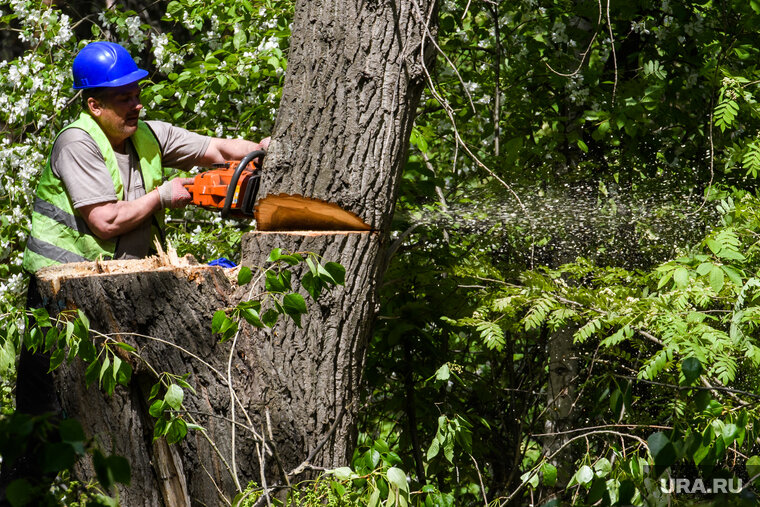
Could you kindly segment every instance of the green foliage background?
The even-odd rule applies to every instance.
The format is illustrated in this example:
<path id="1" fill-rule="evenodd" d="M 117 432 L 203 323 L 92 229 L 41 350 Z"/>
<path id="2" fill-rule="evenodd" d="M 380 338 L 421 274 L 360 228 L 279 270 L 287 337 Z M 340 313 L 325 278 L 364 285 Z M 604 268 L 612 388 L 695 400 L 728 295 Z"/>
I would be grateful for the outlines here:
<path id="1" fill-rule="evenodd" d="M 358 442 L 352 462 L 293 493 L 293 502 L 369 505 L 629 505 L 685 505 L 722 500 L 753 505 L 758 472 L 758 416 L 760 221 L 755 179 L 760 171 L 758 88 L 760 3 L 710 0 L 605 2 L 550 0 L 482 1 L 447 0 L 440 3 L 437 60 L 419 108 L 393 224 L 394 256 L 381 287 L 382 305 L 368 353 Z M 23 43 L 23 52 L 12 53 L 6 43 L 0 83 L 0 209 L 0 280 L 2 412 L 10 415 L 15 359 L 28 322 L 22 308 L 26 281 L 20 267 L 35 182 L 56 132 L 78 114 L 69 72 L 72 57 L 89 39 L 110 38 L 126 45 L 151 72 L 143 96 L 148 118 L 165 120 L 202 133 L 258 139 L 271 133 L 285 70 L 292 3 L 268 1 L 219 2 L 175 1 L 110 9 L 72 2 L 58 8 L 18 0 L 0 3 L 2 40 Z M 245 224 L 220 221 L 216 215 L 190 210 L 173 217 L 172 244 L 202 260 L 235 255 Z M 564 395 L 572 400 L 570 410 L 558 415 L 549 387 L 558 373 L 552 355 L 563 336 L 571 336 Z M 678 493 L 666 487 L 669 478 L 742 480 L 741 493 Z M 261 490 L 253 484 L 244 502 L 255 501 Z"/>

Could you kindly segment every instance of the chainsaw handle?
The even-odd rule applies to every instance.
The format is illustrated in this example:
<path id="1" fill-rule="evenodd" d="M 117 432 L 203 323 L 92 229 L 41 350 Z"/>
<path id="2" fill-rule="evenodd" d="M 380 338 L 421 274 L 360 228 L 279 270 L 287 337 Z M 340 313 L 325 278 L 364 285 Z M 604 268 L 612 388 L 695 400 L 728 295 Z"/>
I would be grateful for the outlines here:
<path id="1" fill-rule="evenodd" d="M 240 162 L 236 168 L 228 185 L 227 193 L 225 199 L 223 208 L 221 212 L 221 218 L 227 218 L 232 204 L 232 202 L 240 175 L 247 165 L 254 159 L 262 157 L 266 155 L 266 151 L 262 150 L 255 150 L 255 151 L 248 153 Z"/>

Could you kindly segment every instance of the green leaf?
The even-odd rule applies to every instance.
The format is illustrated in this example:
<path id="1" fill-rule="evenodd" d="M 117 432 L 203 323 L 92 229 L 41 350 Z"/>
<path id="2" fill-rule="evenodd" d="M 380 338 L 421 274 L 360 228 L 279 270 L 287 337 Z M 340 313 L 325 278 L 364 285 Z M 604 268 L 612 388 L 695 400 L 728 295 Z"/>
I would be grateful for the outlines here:
<path id="1" fill-rule="evenodd" d="M 379 488 L 374 487 L 376 488 L 373 488 L 367 503 L 367 507 L 378 507 L 380 504 L 380 492 Z"/>
<path id="2" fill-rule="evenodd" d="M 172 383 L 168 388 L 164 398 L 166 402 L 172 409 L 176 410 L 180 410 L 182 405 L 184 395 L 184 391 L 179 385 Z"/>
<path id="3" fill-rule="evenodd" d="M 323 282 L 318 278 L 314 276 L 311 272 L 307 272 L 302 278 L 301 283 L 302 287 L 306 290 L 314 301 L 317 300 L 324 286 Z"/>
<path id="4" fill-rule="evenodd" d="M 273 309 L 267 309 L 261 317 L 262 322 L 268 327 L 273 327 L 279 318 L 280 313 Z"/>
<path id="5" fill-rule="evenodd" d="M 282 252 L 281 248 L 274 248 L 270 253 L 270 254 L 267 259 L 267 262 L 275 262 L 281 258 L 281 252 Z"/>
<path id="6" fill-rule="evenodd" d="M 286 288 L 281 279 L 278 275 L 270 270 L 266 272 L 265 279 L 265 287 L 267 291 L 275 293 L 280 293 L 285 292 Z"/>
<path id="7" fill-rule="evenodd" d="M 43 469 L 43 473 L 54 473 L 69 469 L 73 465 L 76 460 L 76 454 L 73 447 L 69 443 L 63 442 L 53 443 L 45 444 L 44 448 Z"/>
<path id="8" fill-rule="evenodd" d="M 214 314 L 212 321 L 212 333 L 219 333 L 223 332 L 223 326 L 226 320 L 227 320 L 227 316 L 224 310 L 217 310 Z"/>
<path id="9" fill-rule="evenodd" d="M 158 394 L 160 390 L 161 384 L 160 382 L 156 382 L 152 387 L 148 398 L 149 401 L 155 398 Z"/>
<path id="10" fill-rule="evenodd" d="M 336 281 L 333 279 L 332 275 L 325 267 L 320 264 L 317 264 L 317 277 L 321 279 L 331 285 L 336 285 Z"/>
<path id="11" fill-rule="evenodd" d="M 676 458 L 675 449 L 673 445 L 665 434 L 661 432 L 656 432 L 649 436 L 647 440 L 649 451 L 653 458 L 658 469 L 658 476 L 666 469 L 674 463 Z"/>
<path id="12" fill-rule="evenodd" d="M 543 482 L 545 486 L 550 487 L 554 487 L 556 483 L 557 475 L 557 468 L 550 463 L 544 462 L 541 467 L 541 471 L 543 478 Z"/>
<path id="13" fill-rule="evenodd" d="M 266 326 L 262 321 L 257 311 L 251 308 L 248 308 L 241 311 L 241 314 L 245 319 L 248 323 L 256 327 L 262 328 Z"/>
<path id="14" fill-rule="evenodd" d="M 707 245 L 712 252 L 712 253 L 717 255 L 721 250 L 722 248 L 721 244 L 716 241 L 717 240 L 711 239 L 707 239 L 706 242 Z"/>
<path id="15" fill-rule="evenodd" d="M 61 349 L 57 349 L 56 351 L 51 354 L 48 373 L 54 371 L 62 363 L 65 358 L 65 350 Z"/>
<path id="16" fill-rule="evenodd" d="M 240 287 L 247 284 L 252 280 L 253 276 L 252 272 L 250 268 L 246 266 L 242 266 L 238 273 L 237 282 Z"/>
<path id="17" fill-rule="evenodd" d="M 432 441 L 430 446 L 427 451 L 426 457 L 428 461 L 429 461 L 439 454 L 440 446 L 437 438 Z"/>
<path id="18" fill-rule="evenodd" d="M 114 481 L 129 486 L 131 481 L 131 468 L 128 460 L 122 456 L 112 455 L 106 459 L 107 466 Z"/>
<path id="19" fill-rule="evenodd" d="M 760 484 L 760 456 L 754 455 L 747 459 L 745 466 L 749 478 L 754 478 L 754 485 Z"/>
<path id="20" fill-rule="evenodd" d="M 39 327 L 35 326 L 31 330 L 28 335 L 27 342 L 26 344 L 28 349 L 37 351 L 37 349 L 42 348 L 44 339 L 42 332 Z"/>
<path id="21" fill-rule="evenodd" d="M 713 263 L 709 262 L 702 262 L 695 271 L 701 276 L 703 276 L 709 273 L 715 266 Z"/>
<path id="22" fill-rule="evenodd" d="M 723 270 L 717 266 L 713 266 L 712 270 L 710 271 L 710 275 L 709 279 L 712 289 L 717 293 L 719 293 L 723 287 L 724 283 L 724 277 Z"/>
<path id="23" fill-rule="evenodd" d="M 400 469 L 396 467 L 391 467 L 386 471 L 386 476 L 389 482 L 397 487 L 400 491 L 409 492 L 408 485 L 405 473 Z"/>
<path id="24" fill-rule="evenodd" d="M 99 378 L 100 364 L 97 360 L 93 360 L 88 366 L 85 372 L 85 380 L 88 387 Z"/>
<path id="25" fill-rule="evenodd" d="M 175 0 L 171 0 L 173 1 L 170 1 L 166 8 L 166 13 L 172 15 L 176 15 L 183 7 L 181 3 Z"/>
<path id="26" fill-rule="evenodd" d="M 744 282 L 743 281 L 742 276 L 740 272 L 730 266 L 724 265 L 720 267 L 726 274 L 729 279 L 735 284 L 739 286 L 742 286 Z"/>
<path id="27" fill-rule="evenodd" d="M 46 309 L 42 308 L 36 308 L 32 310 L 32 314 L 35 320 L 37 326 L 43 328 L 52 327 L 52 324 L 50 320 L 49 314 Z"/>
<path id="28" fill-rule="evenodd" d="M 127 386 L 131 380 L 132 372 L 132 368 L 130 364 L 126 362 L 122 362 L 119 368 L 115 373 L 115 379 L 118 384 L 123 386 Z"/>
<path id="29" fill-rule="evenodd" d="M 152 417 L 156 418 L 160 418 L 163 414 L 165 409 L 165 404 L 164 400 L 155 400 L 149 408 L 149 413 Z"/>
<path id="30" fill-rule="evenodd" d="M 450 378 L 450 369 L 448 363 L 447 363 L 443 365 L 436 371 L 435 377 L 437 380 L 446 381 Z"/>
<path id="31" fill-rule="evenodd" d="M 5 490 L 5 494 L 6 498 L 10 503 L 12 507 L 17 507 L 29 505 L 32 503 L 34 495 L 34 489 L 30 483 L 25 479 L 17 479 L 10 483 Z"/>
<path id="32" fill-rule="evenodd" d="M 344 267 L 340 264 L 335 262 L 329 262 L 324 265 L 324 269 L 329 273 L 336 284 L 340 285 L 344 285 L 345 281 L 345 275 L 346 271 Z"/>
<path id="33" fill-rule="evenodd" d="M 52 327 L 46 332 L 44 351 L 47 352 L 51 351 L 53 347 L 57 342 L 59 338 L 59 331 L 57 327 Z"/>
<path id="34" fill-rule="evenodd" d="M 577 483 L 583 485 L 589 484 L 593 480 L 594 476 L 594 472 L 592 468 L 587 465 L 584 465 L 576 472 L 575 477 Z"/>
<path id="35" fill-rule="evenodd" d="M 99 383 L 101 383 L 109 370 L 111 366 L 111 361 L 109 356 L 106 356 L 106 357 L 101 366 L 101 368 L 99 374 Z"/>
<path id="36" fill-rule="evenodd" d="M 238 50 L 247 43 L 247 39 L 245 30 L 240 30 L 236 31 L 233 37 L 233 45 L 236 50 Z"/>
<path id="37" fill-rule="evenodd" d="M 76 442 L 83 442 L 87 439 L 80 423 L 74 419 L 64 419 L 59 425 L 59 433 L 63 442 L 73 443 Z"/>
<path id="38" fill-rule="evenodd" d="M 699 360 L 693 357 L 690 357 L 683 360 L 681 364 L 681 368 L 685 378 L 687 384 L 690 384 L 696 380 L 702 373 L 702 366 Z"/>
<path id="39" fill-rule="evenodd" d="M 122 363 L 122 361 L 120 357 L 116 355 L 114 355 L 113 362 L 112 372 L 114 380 L 116 380 L 118 372 L 121 367 Z"/>
<path id="40" fill-rule="evenodd" d="M 168 425 L 165 433 L 168 444 L 174 444 L 178 443 L 184 439 L 187 434 L 187 425 L 183 419 L 178 418 L 172 420 Z"/>
<path id="41" fill-rule="evenodd" d="M 678 288 L 682 289 L 687 287 L 689 282 L 689 274 L 687 269 L 683 267 L 680 267 L 675 270 L 673 274 L 673 278 L 675 283 Z"/>
<path id="42" fill-rule="evenodd" d="M 527 484 L 533 489 L 537 488 L 539 484 L 539 475 L 533 471 L 529 471 L 522 474 L 520 478 L 522 482 Z"/>
<path id="43" fill-rule="evenodd" d="M 593 468 L 597 477 L 603 478 L 608 476 L 612 470 L 612 465 L 610 461 L 606 458 L 602 457 L 594 463 Z"/>
<path id="44" fill-rule="evenodd" d="M 78 320 L 81 324 L 84 330 L 84 334 L 79 337 L 84 339 L 84 338 L 88 336 L 89 331 L 90 327 L 90 323 L 84 312 L 80 309 L 77 310 L 78 316 Z"/>
<path id="45" fill-rule="evenodd" d="M 283 307 L 288 314 L 291 315 L 297 313 L 303 314 L 307 312 L 307 309 L 304 298 L 299 294 L 295 293 L 291 293 L 284 296 L 283 301 Z"/>
<path id="46" fill-rule="evenodd" d="M 346 480 L 350 479 L 350 478 L 353 473 L 352 469 L 349 467 L 341 467 L 327 471 L 327 473 L 334 475 L 338 480 Z"/>
<path id="47" fill-rule="evenodd" d="M 114 345 L 122 349 L 129 352 L 136 352 L 137 350 L 136 348 L 126 343 L 121 342 L 117 342 L 112 345 Z"/>

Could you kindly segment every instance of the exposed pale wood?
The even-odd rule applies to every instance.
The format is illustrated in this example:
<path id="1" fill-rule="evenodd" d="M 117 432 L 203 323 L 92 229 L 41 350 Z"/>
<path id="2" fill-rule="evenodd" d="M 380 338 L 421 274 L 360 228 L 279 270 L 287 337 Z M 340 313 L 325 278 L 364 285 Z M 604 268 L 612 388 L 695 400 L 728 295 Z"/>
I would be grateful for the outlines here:
<path id="1" fill-rule="evenodd" d="M 255 209 L 255 216 L 257 229 L 265 231 L 313 230 L 369 230 L 370 226 L 366 224 L 354 214 L 344 210 L 335 204 L 301 196 L 280 194 L 281 195 L 270 195 L 258 202 Z"/>
<path id="2" fill-rule="evenodd" d="M 191 502 L 187 488 L 185 472 L 180 454 L 176 446 L 169 446 L 165 439 L 158 439 L 153 442 L 153 464 L 156 470 L 164 503 L 168 507 L 191 507 Z"/>

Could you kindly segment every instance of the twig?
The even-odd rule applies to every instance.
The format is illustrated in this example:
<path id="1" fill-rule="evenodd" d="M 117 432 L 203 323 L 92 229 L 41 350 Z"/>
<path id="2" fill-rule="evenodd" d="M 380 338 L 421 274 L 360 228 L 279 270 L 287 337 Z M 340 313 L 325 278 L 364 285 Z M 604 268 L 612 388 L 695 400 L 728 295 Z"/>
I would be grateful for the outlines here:
<path id="1" fill-rule="evenodd" d="M 427 37 L 438 52 L 444 58 L 451 69 L 453 70 L 464 90 L 471 108 L 475 114 L 476 110 L 469 91 L 458 71 L 456 67 L 446 54 L 440 47 L 429 29 L 430 14 L 432 16 L 432 8 L 427 21 L 423 20 L 421 15 L 421 11 L 416 1 L 413 4 L 418 13 L 425 32 L 421 44 L 421 65 L 425 67 L 424 58 L 424 45 L 425 37 Z"/>
<path id="2" fill-rule="evenodd" d="M 211 481 L 215 488 L 220 499 L 227 505 L 231 506 L 232 504 L 222 490 L 220 489 L 211 473 L 206 468 L 202 461 L 198 461 L 206 474 Z"/>
<path id="3" fill-rule="evenodd" d="M 611 104 L 614 106 L 615 102 L 616 92 L 618 84 L 618 70 L 614 35 L 613 33 L 610 15 L 610 0 L 607 0 L 606 11 L 607 22 L 610 38 L 610 42 L 611 50 L 613 58 L 614 70 L 614 79 Z"/>
<path id="4" fill-rule="evenodd" d="M 230 394 L 231 432 L 231 457 L 233 477 L 237 490 L 242 491 L 241 485 L 237 476 L 236 454 L 235 407 L 235 394 L 232 379 L 232 364 L 236 343 L 240 333 L 240 326 L 238 329 L 233 339 L 228 360 L 227 370 L 228 386 Z"/>
<path id="5" fill-rule="evenodd" d="M 424 37 L 420 47 L 421 65 L 427 79 L 430 92 L 436 100 L 440 103 L 450 120 L 456 141 L 465 151 L 475 163 L 503 186 L 516 200 L 518 204 L 528 219 L 533 234 L 535 231 L 535 224 L 522 201 L 512 187 L 508 184 L 486 165 L 471 151 L 462 138 L 456 126 L 456 120 L 455 115 L 451 106 L 435 89 L 435 84 L 427 68 L 424 64 Z M 427 33 L 429 33 L 425 20 L 416 1 L 412 1 L 418 19 L 425 27 Z M 531 267 L 533 264 L 533 253 L 534 249 L 532 247 L 531 260 Z"/>
<path id="6" fill-rule="evenodd" d="M 556 432 L 532 434 L 529 436 L 536 437 L 541 437 L 556 436 L 580 432 L 583 431 L 589 431 L 612 428 L 624 428 L 633 429 L 642 428 L 659 429 L 670 430 L 674 428 L 671 426 L 649 425 L 639 424 L 610 424 L 606 425 L 578 428 Z"/>
<path id="7" fill-rule="evenodd" d="M 728 393 L 736 395 L 737 394 L 746 396 L 757 399 L 760 399 L 760 394 L 758 394 L 724 386 L 716 386 L 709 383 L 706 379 L 702 378 L 702 386 L 685 386 L 643 379 L 637 377 L 614 374 L 613 376 L 642 383 L 681 390 L 709 390 Z M 744 400 L 740 400 L 733 398 L 737 401 L 745 404 Z"/>
<path id="8" fill-rule="evenodd" d="M 481 473 L 478 464 L 476 460 L 472 455 L 468 453 L 475 466 L 476 471 L 479 479 L 480 487 L 484 502 L 485 507 L 488 507 L 488 502 L 484 485 Z"/>
<path id="9" fill-rule="evenodd" d="M 322 448 L 331 438 L 335 432 L 343 416 L 347 410 L 353 403 L 353 401 L 347 405 L 343 406 L 337 416 L 330 429 L 323 439 L 307 457 L 303 462 L 286 475 L 291 476 L 295 476 L 300 474 L 308 467 L 313 467 L 310 462 Z"/>
<path id="10" fill-rule="evenodd" d="M 581 54 L 581 60 L 577 68 L 573 72 L 569 73 L 562 73 L 557 71 L 553 68 L 546 62 L 544 62 L 547 68 L 552 72 L 560 76 L 565 77 L 572 77 L 578 74 L 584 63 L 586 58 L 588 55 L 597 36 L 597 31 L 595 30 L 586 50 Z M 597 29 L 601 25 L 603 8 L 602 5 L 601 0 L 598 0 L 599 14 L 597 24 Z M 609 0 L 608 1 L 609 6 Z"/>
<path id="11" fill-rule="evenodd" d="M 234 480 L 235 477 L 232 473 L 232 469 L 214 441 L 209 437 L 205 430 L 200 432 L 217 455 Z M 161 379 L 161 376 L 156 369 L 141 356 L 136 354 L 135 355 L 157 378 Z M 91 329 L 89 330 L 94 334 L 112 340 L 112 339 L 95 330 Z M 199 426 L 190 413 L 188 417 L 193 424 Z"/>
<path id="12" fill-rule="evenodd" d="M 266 502 L 267 506 L 271 507 L 271 501 L 269 493 L 269 488 L 267 484 L 266 473 L 265 471 L 266 467 L 266 454 L 264 448 L 263 450 L 264 445 L 256 444 L 256 450 L 259 461 L 259 466 L 260 478 L 262 483 L 263 493 L 263 497 Z M 259 502 L 262 500 L 260 498 Z"/>
<path id="13" fill-rule="evenodd" d="M 517 493 L 521 491 L 533 476 L 539 471 L 542 464 L 552 459 L 574 441 L 582 438 L 585 439 L 589 436 L 600 434 L 610 434 L 621 437 L 629 438 L 637 441 L 643 446 L 648 449 L 648 445 L 646 441 L 638 436 L 610 430 L 599 430 L 572 437 L 563 444 L 553 453 L 540 462 L 530 471 L 530 475 L 502 502 L 498 505 L 502 507 L 508 504 Z"/>
<path id="14" fill-rule="evenodd" d="M 235 353 L 236 344 L 240 334 L 242 327 L 238 326 L 230 348 L 227 367 L 227 381 L 230 394 L 230 414 L 232 422 L 231 427 L 231 456 L 233 476 L 238 491 L 242 493 L 242 488 L 237 475 L 236 452 L 236 441 L 235 406 L 236 394 L 234 390 L 232 378 L 232 363 Z M 263 270 L 252 284 L 247 297 L 250 299 L 256 286 L 268 270 Z M 264 436 L 260 435 L 261 442 L 264 442 Z M 257 443 L 257 451 L 259 445 Z"/>
<path id="15" fill-rule="evenodd" d="M 111 341 L 116 341 L 112 336 L 130 336 L 148 339 L 173 347 L 195 359 L 206 367 L 220 378 L 226 385 L 228 380 L 226 376 L 212 365 L 195 354 L 175 343 L 159 338 L 136 333 L 123 332 L 110 334 L 103 334 L 91 329 L 91 332 Z M 256 432 L 253 424 L 245 408 L 239 398 L 235 394 L 235 398 L 241 410 L 245 415 L 249 425 L 249 429 L 255 436 L 259 440 L 263 440 L 263 437 Z"/>

